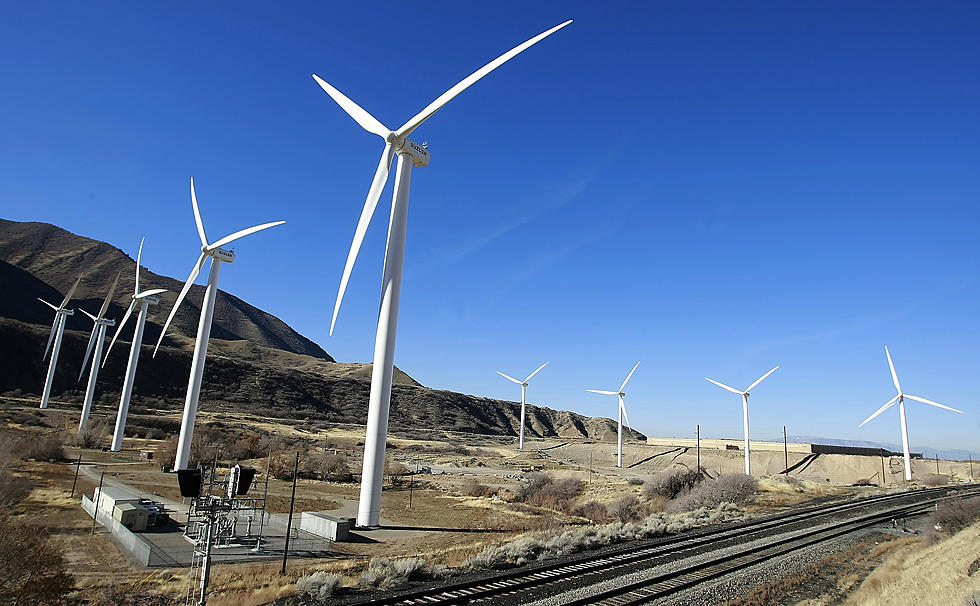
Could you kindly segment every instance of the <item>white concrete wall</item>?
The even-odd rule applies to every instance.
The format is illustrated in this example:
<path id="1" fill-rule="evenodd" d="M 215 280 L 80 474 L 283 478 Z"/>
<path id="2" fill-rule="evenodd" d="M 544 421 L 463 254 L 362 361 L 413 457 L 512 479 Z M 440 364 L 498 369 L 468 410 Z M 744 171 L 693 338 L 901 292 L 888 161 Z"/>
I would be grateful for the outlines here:
<path id="1" fill-rule="evenodd" d="M 688 447 L 693 448 L 697 447 L 697 438 L 677 438 L 647 437 L 647 444 L 652 446 L 675 447 Z M 712 449 L 725 450 L 728 445 L 737 447 L 740 451 L 744 449 L 744 441 L 735 439 L 700 439 L 700 445 L 702 449 Z M 750 440 L 751 450 L 783 452 L 784 446 L 782 442 L 771 442 Z M 788 443 L 787 448 L 790 453 L 810 454 L 811 450 L 810 444 Z"/>

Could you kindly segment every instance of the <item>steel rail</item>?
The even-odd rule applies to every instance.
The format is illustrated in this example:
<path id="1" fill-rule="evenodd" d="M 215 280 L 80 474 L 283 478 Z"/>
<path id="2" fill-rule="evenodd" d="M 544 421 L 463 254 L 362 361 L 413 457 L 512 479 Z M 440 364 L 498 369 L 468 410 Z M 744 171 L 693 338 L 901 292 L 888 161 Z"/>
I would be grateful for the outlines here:
<path id="1" fill-rule="evenodd" d="M 607 572 L 613 569 L 736 538 L 743 539 L 746 534 L 754 534 L 811 519 L 843 513 L 853 509 L 879 505 L 900 499 L 938 494 L 945 496 L 966 487 L 943 487 L 903 492 L 832 503 L 795 510 L 762 519 L 726 525 L 722 528 L 705 528 L 665 539 L 652 539 L 656 542 L 638 550 L 634 545 L 607 552 L 598 558 L 593 554 L 578 554 L 573 561 L 550 562 L 478 579 L 355 602 L 351 604 L 367 604 L 408 606 L 418 604 L 457 604 L 488 599 L 496 595 L 535 588 L 555 582 L 566 582 L 580 577 Z M 902 507 L 918 506 L 918 503 Z"/>

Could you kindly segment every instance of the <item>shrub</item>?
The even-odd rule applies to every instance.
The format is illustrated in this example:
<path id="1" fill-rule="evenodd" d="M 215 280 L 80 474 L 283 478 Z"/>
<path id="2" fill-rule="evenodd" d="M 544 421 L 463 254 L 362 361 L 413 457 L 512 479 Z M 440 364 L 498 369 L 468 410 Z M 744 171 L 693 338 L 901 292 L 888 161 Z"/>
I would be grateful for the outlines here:
<path id="1" fill-rule="evenodd" d="M 47 435 L 35 439 L 27 440 L 27 444 L 24 450 L 23 458 L 44 461 L 56 462 L 65 461 L 66 457 L 62 445 L 61 441 L 56 435 Z"/>
<path id="2" fill-rule="evenodd" d="M 325 453 L 319 457 L 317 464 L 321 479 L 339 482 L 346 482 L 351 479 L 352 473 L 345 456 L 337 454 Z"/>
<path id="3" fill-rule="evenodd" d="M 467 481 L 463 486 L 461 490 L 462 494 L 473 497 L 482 497 L 489 496 L 493 494 L 497 494 L 497 491 L 479 482 L 477 479 L 474 478 Z"/>
<path id="4" fill-rule="evenodd" d="M 625 495 L 610 502 L 607 506 L 607 513 L 609 517 L 616 519 L 623 523 L 635 520 L 639 518 L 640 510 L 640 501 L 635 495 Z"/>
<path id="5" fill-rule="evenodd" d="M 641 524 L 617 522 L 596 526 L 586 526 L 564 531 L 547 538 L 523 535 L 500 545 L 486 547 L 478 554 L 466 561 L 465 565 L 474 568 L 501 569 L 519 566 L 532 561 L 564 556 L 569 554 L 632 540 L 674 534 L 702 525 L 729 521 L 743 517 L 736 506 L 730 504 L 711 510 L 704 508 L 680 514 L 651 514 Z"/>
<path id="6" fill-rule="evenodd" d="M 104 419 L 97 422 L 91 420 L 82 431 L 75 433 L 69 433 L 66 441 L 72 446 L 89 449 L 93 448 L 97 448 L 101 445 L 108 434 L 108 424 Z"/>
<path id="7" fill-rule="evenodd" d="M 5 471 L 0 473 L 0 509 L 8 509 L 25 499 L 32 489 L 32 483 L 27 479 L 15 476 Z"/>
<path id="8" fill-rule="evenodd" d="M 0 604 L 47 604 L 62 603 L 74 584 L 74 578 L 66 572 L 64 560 L 59 547 L 48 541 L 46 530 L 42 527 L 17 521 L 5 513 L 0 513 L 0 590 Z"/>
<path id="9" fill-rule="evenodd" d="M 940 532 L 952 534 L 968 526 L 980 518 L 980 496 L 966 499 L 949 499 L 940 501 L 931 516 L 930 520 L 934 526 L 938 526 Z"/>
<path id="10" fill-rule="evenodd" d="M 687 494 L 671 502 L 668 506 L 668 511 L 674 512 L 690 511 L 701 507 L 712 508 L 724 503 L 740 503 L 745 501 L 754 494 L 757 486 L 757 480 L 751 476 L 744 474 L 728 474 L 700 483 Z"/>
<path id="11" fill-rule="evenodd" d="M 703 479 L 703 474 L 683 468 L 674 468 L 654 474 L 643 486 L 643 496 L 648 499 L 658 496 L 662 496 L 672 499 L 691 489 Z"/>
<path id="12" fill-rule="evenodd" d="M 370 562 L 368 568 L 360 576 L 358 582 L 362 587 L 381 588 L 391 588 L 406 584 L 411 581 L 422 580 L 434 576 L 434 571 L 420 558 L 415 557 L 409 558 L 391 559 L 380 557 L 373 557 Z"/>
<path id="13" fill-rule="evenodd" d="M 533 474 L 529 483 L 522 485 L 513 500 L 536 506 L 543 507 L 565 512 L 571 512 L 571 501 L 582 493 L 585 484 L 580 480 L 571 478 L 556 479 L 550 474 Z"/>
<path id="14" fill-rule="evenodd" d="M 597 524 L 610 521 L 610 517 L 606 506 L 592 499 L 573 508 L 571 514 L 588 519 Z"/>
<path id="15" fill-rule="evenodd" d="M 325 600 L 333 595 L 341 583 L 342 579 L 341 575 L 319 571 L 297 580 L 296 587 L 297 593 L 301 595 L 317 601 Z"/>
<path id="16" fill-rule="evenodd" d="M 948 483 L 948 477 L 937 474 L 927 474 L 919 480 L 919 483 L 925 486 L 934 487 L 945 485 Z"/>

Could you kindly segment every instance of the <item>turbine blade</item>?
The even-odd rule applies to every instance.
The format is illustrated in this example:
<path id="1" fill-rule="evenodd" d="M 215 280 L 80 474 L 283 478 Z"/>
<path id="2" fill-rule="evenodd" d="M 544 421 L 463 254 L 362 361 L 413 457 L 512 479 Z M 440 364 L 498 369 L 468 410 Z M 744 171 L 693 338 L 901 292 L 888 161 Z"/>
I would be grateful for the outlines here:
<path id="1" fill-rule="evenodd" d="M 859 424 L 859 428 L 865 424 L 886 410 L 894 404 L 900 397 L 900 395 L 897 395 L 887 402 L 885 404 L 869 417 Z"/>
<path id="2" fill-rule="evenodd" d="M 115 291 L 120 275 L 117 271 L 117 274 L 114 280 L 99 312 L 97 316 L 98 318 L 102 318 L 108 309 Z"/>
<path id="3" fill-rule="evenodd" d="M 962 414 L 965 414 L 964 411 L 949 407 L 927 399 L 907 394 L 904 394 L 905 397 L 919 402 L 955 412 Z"/>
<path id="4" fill-rule="evenodd" d="M 522 385 L 524 384 L 520 381 L 514 378 L 499 371 L 495 371 L 498 372 L 496 373 L 507 379 L 517 384 Z"/>
<path id="5" fill-rule="evenodd" d="M 441 95 L 408 121 L 395 132 L 398 137 L 406 137 L 442 107 L 456 96 L 498 67 L 511 59 L 531 46 L 570 24 L 573 20 L 569 20 L 526 41 L 495 59 L 466 78 Z"/>
<path id="6" fill-rule="evenodd" d="M 190 189 L 192 205 L 197 228 L 203 247 L 207 247 L 208 245 L 207 237 L 205 232 L 202 219 L 200 214 L 199 207 L 196 197 L 193 176 L 190 179 Z"/>
<path id="7" fill-rule="evenodd" d="M 705 379 L 714 384 L 733 393 L 740 395 L 744 393 L 731 387 L 716 381 L 709 378 L 705 377 Z"/>
<path id="8" fill-rule="evenodd" d="M 902 391 L 900 385 L 899 380 L 891 358 L 887 346 L 885 346 L 886 356 L 887 357 L 894 385 L 895 385 L 897 390 L 901 395 Z"/>
<path id="9" fill-rule="evenodd" d="M 640 361 L 639 360 L 630 372 L 622 384 L 619 390 L 619 392 L 623 392 L 626 385 L 632 376 L 639 365 Z"/>
<path id="10" fill-rule="evenodd" d="M 260 231 L 279 225 L 284 224 L 285 220 L 279 220 L 281 221 L 270 222 L 244 229 L 229 235 L 206 247 L 208 251 L 213 251 L 238 239 L 256 232 Z"/>
<path id="11" fill-rule="evenodd" d="M 629 421 L 628 416 L 625 405 L 622 401 L 620 405 L 625 422 L 626 426 L 631 430 L 632 430 L 632 428 Z"/>
<path id="12" fill-rule="evenodd" d="M 375 118 L 345 95 L 314 73 L 312 77 L 329 96 L 349 115 L 360 125 L 366 130 L 387 140 L 391 130 L 386 127 Z"/>
<path id="13" fill-rule="evenodd" d="M 524 383 L 526 383 L 536 374 L 551 362 L 546 362 L 533 372 L 525 379 Z"/>
<path id="14" fill-rule="evenodd" d="M 744 393 L 748 394 L 749 392 L 771 374 L 777 370 L 780 366 L 777 365 L 776 367 L 772 369 L 757 380 L 753 383 L 746 389 Z"/>
<path id="15" fill-rule="evenodd" d="M 161 332 L 154 350 L 153 356 L 155 356 L 162 341 L 179 307 L 189 291 L 189 290 L 198 276 L 207 258 L 207 254 L 202 251 L 182 289 L 181 290 L 169 314 Z"/>
<path id="16" fill-rule="evenodd" d="M 43 303 L 48 306 L 53 310 L 57 312 L 59 309 L 58 307 L 40 298 L 37 298 L 37 300 Z"/>
<path id="17" fill-rule="evenodd" d="M 106 351 L 102 364 L 103 369 L 105 364 L 113 346 L 131 315 L 135 307 L 137 300 L 133 299 L 121 321 L 116 327 L 113 338 L 111 341 L 109 346 Z"/>
<path id="18" fill-rule="evenodd" d="M 97 323 L 93 328 L 86 350 L 81 367 L 78 379 L 80 381 L 83 375 L 91 353 L 96 340 L 96 337 L 99 327 Z"/>
<path id="19" fill-rule="evenodd" d="M 136 275 L 135 284 L 134 295 L 140 293 L 140 286 L 139 273 L 141 261 L 141 254 L 143 245 L 145 241 L 145 238 L 143 238 L 140 245 L 136 265 Z"/>
<path id="20" fill-rule="evenodd" d="M 588 391 L 594 393 L 606 395 L 619 395 L 619 392 L 612 391 L 606 390 L 602 390 L 588 389 L 585 391 Z"/>
<path id="21" fill-rule="evenodd" d="M 96 322 L 100 319 L 96 316 L 91 314 L 83 309 L 79 308 L 77 309 L 80 311 L 94 322 Z"/>
<path id="22" fill-rule="evenodd" d="M 76 280 L 68 291 L 65 297 L 60 306 L 60 308 L 64 308 L 69 302 L 79 283 L 82 276 L 80 275 Z"/>
<path id="23" fill-rule="evenodd" d="M 50 332 L 49 337 L 43 357 L 42 356 L 42 361 L 46 359 L 50 351 L 53 340 L 57 329 L 58 323 L 60 319 L 60 314 L 56 313 L 54 321 Z"/>
<path id="24" fill-rule="evenodd" d="M 341 281 L 331 323 L 329 334 L 332 335 L 337 319 L 344 294 L 356 259 L 388 177 L 390 167 L 394 154 L 394 150 L 390 143 L 386 143 L 357 225 Z"/>
<path id="25" fill-rule="evenodd" d="M 134 296 L 135 299 L 142 299 L 147 297 L 156 295 L 161 294 L 167 292 L 167 289 L 150 289 L 150 290 L 142 292 Z"/>

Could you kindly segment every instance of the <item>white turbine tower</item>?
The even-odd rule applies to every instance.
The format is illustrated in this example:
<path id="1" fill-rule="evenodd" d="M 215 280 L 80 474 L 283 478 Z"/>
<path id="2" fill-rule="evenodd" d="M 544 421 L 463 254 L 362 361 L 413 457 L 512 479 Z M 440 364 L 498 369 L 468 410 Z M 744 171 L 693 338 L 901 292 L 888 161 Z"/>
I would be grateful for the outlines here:
<path id="1" fill-rule="evenodd" d="M 524 435 L 525 419 L 526 393 L 528 382 L 532 377 L 550 363 L 546 362 L 528 376 L 524 381 L 520 381 L 499 371 L 495 371 L 503 377 L 517 384 L 521 385 L 521 391 L 522 395 L 521 400 L 520 420 L 519 443 L 519 449 L 524 450 Z"/>
<path id="2" fill-rule="evenodd" d="M 777 365 L 753 383 L 742 392 L 736 389 L 709 378 L 705 377 L 706 380 L 733 393 L 740 395 L 742 399 L 743 411 L 744 435 L 745 467 L 745 471 L 746 475 L 751 475 L 750 444 L 749 422 L 748 411 L 748 398 L 752 390 L 771 374 L 780 367 Z"/>
<path id="3" fill-rule="evenodd" d="M 94 348 L 94 355 L 92 355 L 92 364 L 79 424 L 78 431 L 82 433 L 90 415 L 99 368 L 99 361 L 102 357 L 102 353 L 107 327 L 115 326 L 115 320 L 105 318 L 104 316 L 110 304 L 119 279 L 119 274 L 117 274 L 97 315 L 94 316 L 82 309 L 82 313 L 91 319 L 94 324 L 81 367 L 78 380 L 80 381 Z"/>
<path id="4" fill-rule="evenodd" d="M 193 178 L 190 179 L 191 202 L 198 233 L 202 244 L 200 254 L 188 278 L 178 296 L 161 332 L 154 351 L 154 357 L 177 311 L 209 257 L 212 261 L 200 317 L 185 400 L 185 404 L 177 447 L 174 470 L 187 469 L 197 410 L 217 292 L 217 285 L 221 263 L 232 263 L 235 259 L 234 252 L 220 248 L 240 238 L 265 229 L 285 223 L 281 221 L 266 223 L 235 232 L 212 243 L 208 242 L 196 197 Z"/>
<path id="5" fill-rule="evenodd" d="M 131 302 L 123 318 L 117 327 L 102 364 L 104 366 L 113 346 L 138 303 L 141 305 L 137 320 L 121 396 L 111 447 L 111 451 L 116 452 L 120 451 L 122 447 L 124 432 L 142 340 L 147 311 L 150 304 L 156 305 L 161 301 L 156 295 L 166 292 L 166 289 L 153 289 L 141 292 L 139 279 L 141 256 L 144 238 L 141 242 L 136 263 L 135 286 Z"/>
<path id="6" fill-rule="evenodd" d="M 905 479 L 910 482 L 912 478 L 911 470 L 910 451 L 905 406 L 905 398 L 955 412 L 965 414 L 964 412 L 921 397 L 903 393 L 889 352 L 886 345 L 885 350 L 894 385 L 898 391 L 897 395 L 887 402 L 873 414 L 862 422 L 859 427 L 865 424 L 886 410 L 897 402 L 899 403 L 900 419 L 904 457 Z"/>
<path id="7" fill-rule="evenodd" d="M 388 177 L 392 158 L 397 154 L 398 160 L 384 266 L 380 309 L 376 339 L 357 524 L 362 527 L 378 527 L 380 519 L 380 508 L 398 309 L 403 263 L 411 167 L 428 165 L 430 155 L 426 145 L 421 145 L 407 138 L 418 127 L 458 94 L 522 51 L 569 24 L 569 20 L 527 41 L 502 55 L 460 82 L 436 99 L 397 130 L 389 129 L 338 90 L 314 74 L 313 78 L 336 103 L 367 131 L 384 139 L 385 146 L 358 222 L 340 285 L 330 330 L 332 334 L 344 293 L 356 258 Z"/>
<path id="8" fill-rule="evenodd" d="M 588 389 L 587 391 L 599 394 L 608 395 L 614 395 L 618 396 L 618 431 L 617 440 L 618 444 L 617 453 L 617 466 L 622 468 L 623 436 L 623 422 L 625 416 L 626 426 L 632 431 L 627 415 L 624 401 L 625 393 L 624 389 L 640 363 L 639 360 L 624 380 L 618 391 Z"/>
<path id="9" fill-rule="evenodd" d="M 41 410 L 47 407 L 61 345 L 66 319 L 74 314 L 74 310 L 66 308 L 81 279 L 80 275 L 71 287 L 60 305 L 56 306 L 42 299 L 37 299 L 56 312 L 42 361 L 51 353 L 51 357 L 40 404 Z M 52 341 L 55 343 L 52 351 Z"/>

